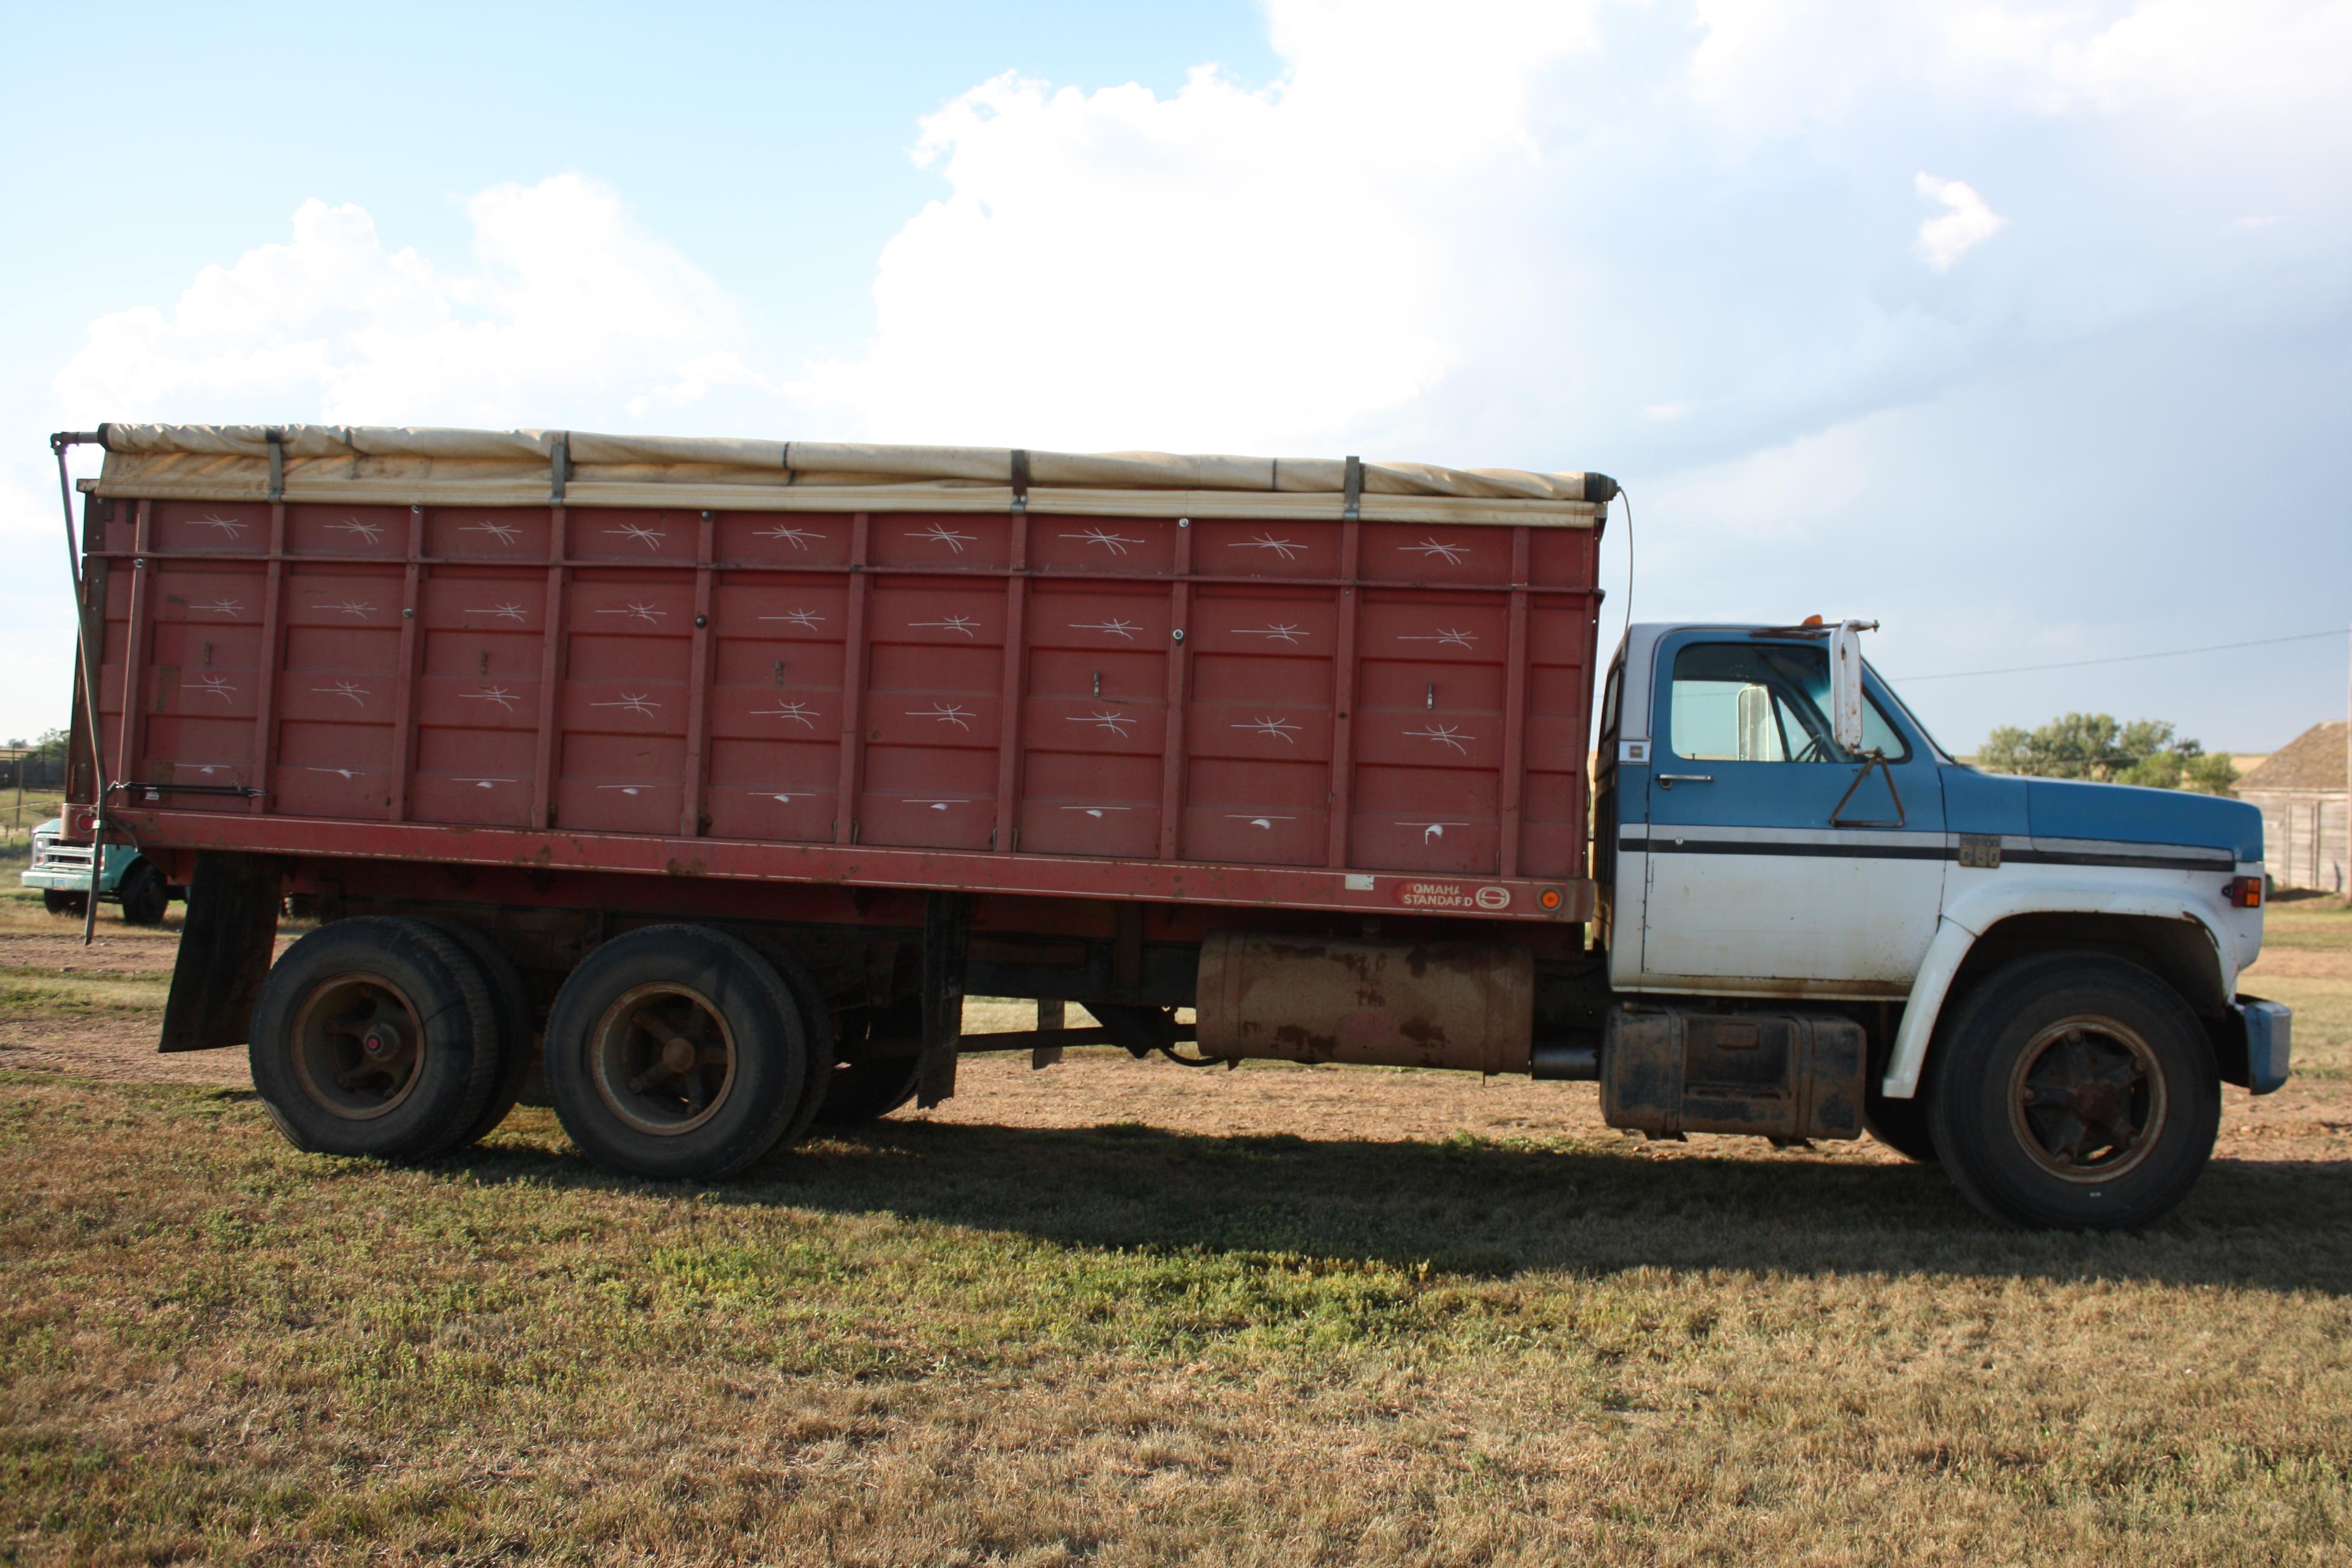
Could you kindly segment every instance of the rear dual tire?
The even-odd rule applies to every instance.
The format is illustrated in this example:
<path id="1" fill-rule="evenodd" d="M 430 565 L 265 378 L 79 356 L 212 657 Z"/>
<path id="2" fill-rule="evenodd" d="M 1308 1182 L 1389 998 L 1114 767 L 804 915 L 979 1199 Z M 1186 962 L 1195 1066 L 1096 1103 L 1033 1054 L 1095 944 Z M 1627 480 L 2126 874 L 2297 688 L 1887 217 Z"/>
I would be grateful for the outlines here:
<path id="1" fill-rule="evenodd" d="M 565 981 L 548 1019 L 545 1067 L 551 1098 L 566 1131 L 593 1163 L 612 1173 L 660 1179 L 716 1180 L 741 1172 L 794 1132 L 814 1111 L 812 1062 L 829 1061 L 829 1053 L 815 1055 L 801 1000 L 778 968 L 743 941 L 710 928 L 676 924 L 640 928 L 597 947 Z"/>
<path id="2" fill-rule="evenodd" d="M 262 987 L 251 1026 L 249 1056 L 256 1089 L 272 1119 L 290 1142 L 310 1152 L 394 1160 L 427 1158 L 467 1142 L 496 1091 L 500 1073 L 499 1024 L 490 988 L 465 948 L 446 932 L 418 921 L 363 916 L 329 924 L 299 939 L 272 968 Z"/>
<path id="3" fill-rule="evenodd" d="M 918 1086 L 919 1066 L 915 1051 L 919 1037 L 920 1012 L 919 1005 L 908 1003 L 882 1007 L 870 1007 L 853 1016 L 841 1043 L 845 1059 L 835 1060 L 824 1080 L 824 1099 L 815 1114 L 815 1121 L 834 1128 L 863 1125 L 883 1118 L 914 1100 Z"/>
<path id="4" fill-rule="evenodd" d="M 514 1108 L 535 1059 L 533 1046 L 534 1010 L 527 984 L 516 966 L 494 942 L 476 930 L 448 921 L 428 921 L 421 922 L 444 935 L 464 952 L 487 986 L 495 1025 L 498 1059 L 488 1100 L 452 1147 L 470 1146 L 499 1126 Z"/>
<path id="5" fill-rule="evenodd" d="M 735 1173 L 806 1130 L 826 1097 L 835 1050 L 828 1017 L 816 984 L 787 952 L 766 957 L 738 938 L 709 928 L 668 924 L 635 931 L 601 946 L 564 982 L 547 1022 L 544 1066 L 551 1099 L 567 1132 L 595 1164 L 616 1173 L 663 1179 L 712 1180 Z M 423 1159 L 472 1143 L 496 1126 L 513 1106 L 532 1066 L 532 1009 L 523 979 L 502 952 L 478 931 L 441 921 L 362 917 L 334 922 L 303 937 L 271 969 L 254 1015 L 250 1055 L 257 1092 L 289 1142 L 313 1152 L 396 1160 Z"/>

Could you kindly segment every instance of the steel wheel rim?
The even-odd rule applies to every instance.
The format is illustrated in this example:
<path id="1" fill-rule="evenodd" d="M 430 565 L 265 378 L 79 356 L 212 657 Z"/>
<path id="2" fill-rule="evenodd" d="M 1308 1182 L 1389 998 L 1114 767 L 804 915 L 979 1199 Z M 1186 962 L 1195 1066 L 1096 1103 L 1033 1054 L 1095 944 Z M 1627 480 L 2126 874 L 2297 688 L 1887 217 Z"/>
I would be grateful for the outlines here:
<path id="1" fill-rule="evenodd" d="M 2137 1032 L 2112 1018 L 2084 1015 L 2060 1020 L 2038 1032 L 2021 1053 L 2011 1075 L 2008 1098 L 2012 1129 L 2025 1152 L 2042 1169 L 2069 1182 L 2094 1184 L 2112 1180 L 2142 1164 L 2162 1134 L 2169 1107 L 2164 1079 L 2152 1047 Z"/>
<path id="2" fill-rule="evenodd" d="M 605 1108 L 632 1130 L 656 1136 L 678 1136 L 707 1124 L 726 1104 L 737 1077 L 738 1051 L 728 1021 L 710 999 L 682 984 L 659 983 L 635 987 L 609 1005 L 591 1032 L 587 1048 L 589 1074 Z"/>
<path id="3" fill-rule="evenodd" d="M 409 1100 L 420 1079 L 427 1046 L 416 1006 L 398 986 L 382 975 L 357 971 L 328 979 L 312 988 L 294 1023 L 292 1058 L 296 1079 L 306 1096 L 320 1108 L 343 1120 L 370 1121 L 390 1114 Z"/>

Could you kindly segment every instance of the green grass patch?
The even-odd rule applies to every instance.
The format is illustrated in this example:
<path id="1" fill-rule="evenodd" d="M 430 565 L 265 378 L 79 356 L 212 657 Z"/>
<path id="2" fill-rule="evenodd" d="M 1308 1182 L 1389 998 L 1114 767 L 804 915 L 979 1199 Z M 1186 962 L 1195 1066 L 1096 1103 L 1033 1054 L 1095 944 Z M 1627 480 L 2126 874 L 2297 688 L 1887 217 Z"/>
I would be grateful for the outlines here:
<path id="1" fill-rule="evenodd" d="M 49 969 L 0 967 L 0 1011 L 17 1020 L 29 1016 L 161 1012 L 170 987 L 168 973 L 151 978 L 64 974 Z"/>
<path id="2" fill-rule="evenodd" d="M 545 1111 L 520 1111 L 481 1149 L 413 1169 L 303 1155 L 279 1141 L 249 1095 L 0 1074 L 0 1560 L 48 1563 L 796 1561 L 881 1563 L 1979 1562 L 2031 1539 L 2037 1563 L 2323 1561 L 2352 1530 L 2352 1180 L 2343 1163 L 2219 1163 L 2178 1217 L 2136 1237 L 2026 1236 L 1981 1222 L 1933 1172 L 1723 1146 L 1723 1157 L 1656 1161 L 1618 1139 L 1395 1142 L 1181 1135 L 1139 1124 L 1019 1129 L 899 1121 L 810 1143 L 723 1187 L 614 1180 L 580 1162 Z"/>
<path id="3" fill-rule="evenodd" d="M 2352 950 L 2352 906 L 2334 897 L 2314 897 L 2271 903 L 2264 911 L 2263 938 L 2265 946 L 2339 951 Z"/>

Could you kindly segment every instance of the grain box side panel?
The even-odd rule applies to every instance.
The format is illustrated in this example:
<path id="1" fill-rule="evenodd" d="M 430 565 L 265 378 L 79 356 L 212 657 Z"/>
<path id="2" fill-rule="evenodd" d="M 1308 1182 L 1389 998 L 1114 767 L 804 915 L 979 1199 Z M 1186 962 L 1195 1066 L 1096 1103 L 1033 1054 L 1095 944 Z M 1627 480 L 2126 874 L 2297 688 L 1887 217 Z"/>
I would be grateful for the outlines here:
<path id="1" fill-rule="evenodd" d="M 690 533 L 678 568 L 582 568 L 570 581 L 563 601 L 564 665 L 558 710 L 562 741 L 553 797 L 557 825 L 569 828 L 653 834 L 673 833 L 682 811 L 694 592 Z"/>
<path id="2" fill-rule="evenodd" d="M 828 843 L 835 836 L 845 711 L 847 579 L 841 572 L 777 570 L 723 572 L 713 594 L 712 619 L 717 639 L 709 697 L 710 775 L 709 811 L 713 837 Z M 786 521 L 804 537 L 800 547 L 747 526 L 739 533 L 763 550 L 763 558 L 796 565 L 846 525 L 805 529 Z"/>

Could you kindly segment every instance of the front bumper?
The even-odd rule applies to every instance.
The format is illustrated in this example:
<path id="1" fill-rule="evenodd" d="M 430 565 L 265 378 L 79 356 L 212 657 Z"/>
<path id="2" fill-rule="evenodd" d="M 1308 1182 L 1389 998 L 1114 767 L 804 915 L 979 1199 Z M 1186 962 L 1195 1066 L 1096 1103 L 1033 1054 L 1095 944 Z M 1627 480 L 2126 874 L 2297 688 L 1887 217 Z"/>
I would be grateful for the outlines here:
<path id="1" fill-rule="evenodd" d="M 20 874 L 20 882 L 25 888 L 63 892 L 87 892 L 90 886 L 93 854 L 86 846 L 60 845 L 44 841 L 27 869 Z"/>
<path id="2" fill-rule="evenodd" d="M 2242 994 L 2231 1004 L 2221 1045 L 2223 1080 L 2246 1088 L 2258 1096 L 2283 1088 L 2290 1075 L 2292 1011 L 2284 1005 Z"/>

